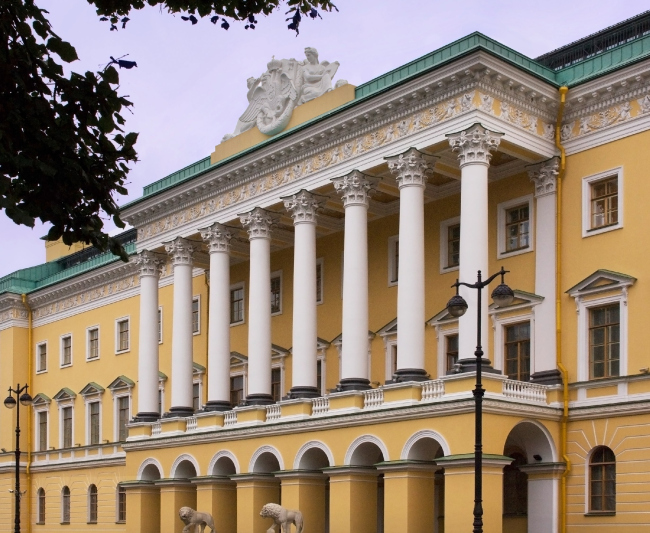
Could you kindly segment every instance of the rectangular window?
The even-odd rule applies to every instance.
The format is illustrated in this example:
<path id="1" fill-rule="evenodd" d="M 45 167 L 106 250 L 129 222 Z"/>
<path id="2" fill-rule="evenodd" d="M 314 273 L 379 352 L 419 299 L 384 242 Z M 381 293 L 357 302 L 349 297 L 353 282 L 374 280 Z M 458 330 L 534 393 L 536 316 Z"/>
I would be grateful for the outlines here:
<path id="1" fill-rule="evenodd" d="M 240 375 L 236 376 L 232 376 L 230 379 L 230 401 L 232 408 L 240 405 L 244 398 L 244 376 Z"/>
<path id="2" fill-rule="evenodd" d="M 129 319 L 124 319 L 117 322 L 117 338 L 118 352 L 126 351 L 129 350 Z"/>
<path id="3" fill-rule="evenodd" d="M 243 285 L 236 287 L 232 287 L 230 293 L 230 324 L 236 324 L 244 322 L 244 289 Z"/>
<path id="4" fill-rule="evenodd" d="M 117 398 L 118 406 L 118 441 L 125 441 L 128 436 L 128 430 L 127 426 L 130 417 L 129 400 L 129 396 L 125 396 Z"/>
<path id="5" fill-rule="evenodd" d="M 506 226 L 505 230 L 506 236 L 506 252 L 510 252 L 528 248 L 529 244 L 529 204 L 514 207 L 506 210 Z"/>
<path id="6" fill-rule="evenodd" d="M 394 285 L 398 283 L 399 275 L 399 243 L 398 236 L 394 236 L 389 238 L 388 243 L 388 266 L 389 286 Z"/>
<path id="7" fill-rule="evenodd" d="M 61 366 L 67 366 L 71 365 L 72 361 L 72 336 L 68 335 L 61 338 Z"/>
<path id="8" fill-rule="evenodd" d="M 160 345 L 163 341 L 163 337 L 162 312 L 162 307 L 159 307 L 158 312 L 158 342 Z"/>
<path id="9" fill-rule="evenodd" d="M 38 439 L 39 437 L 38 446 L 38 451 L 47 451 L 48 423 L 48 414 L 46 411 L 42 411 L 38 413 Z"/>
<path id="10" fill-rule="evenodd" d="M 42 343 L 37 346 L 37 372 L 45 372 L 47 369 L 47 343 Z"/>
<path id="11" fill-rule="evenodd" d="M 323 259 L 321 258 L 317 260 L 316 269 L 316 303 L 319 304 L 323 303 Z"/>
<path id="12" fill-rule="evenodd" d="M 460 244 L 460 224 L 454 224 L 447 227 L 447 257 L 446 268 L 456 267 L 459 266 Z"/>
<path id="13" fill-rule="evenodd" d="M 398 348 L 397 344 L 392 344 L 391 346 L 390 344 L 391 362 L 390 360 L 391 366 L 391 374 L 389 378 L 392 379 L 394 375 L 395 376 L 397 369 L 398 352 Z"/>
<path id="14" fill-rule="evenodd" d="M 72 414 L 72 407 L 64 407 L 62 410 L 63 432 L 63 439 L 62 448 L 68 448 L 72 447 L 72 425 L 73 421 Z"/>
<path id="15" fill-rule="evenodd" d="M 194 334 L 199 333 L 200 329 L 200 309 L 199 298 L 195 297 L 192 302 L 192 330 Z"/>
<path id="16" fill-rule="evenodd" d="M 89 444 L 94 445 L 100 443 L 100 402 L 93 402 L 89 404 L 89 418 L 90 440 Z"/>
<path id="17" fill-rule="evenodd" d="M 322 378 L 323 378 L 322 374 L 323 362 L 322 360 L 317 360 L 317 387 L 319 396 L 322 396 L 323 394 Z"/>
<path id="18" fill-rule="evenodd" d="M 117 522 L 121 523 L 126 522 L 126 490 L 124 486 L 119 486 L 117 496 Z"/>
<path id="19" fill-rule="evenodd" d="M 590 229 L 597 229 L 608 226 L 615 225 L 618 223 L 618 176 L 614 176 L 590 183 L 590 206 L 591 220 Z"/>
<path id="20" fill-rule="evenodd" d="M 196 413 L 201 407 L 200 388 L 201 388 L 199 383 L 193 383 L 193 409 Z"/>
<path id="21" fill-rule="evenodd" d="M 163 411 L 163 392 L 160 388 L 158 392 L 158 412 L 162 417 Z"/>
<path id="22" fill-rule="evenodd" d="M 589 309 L 589 343 L 590 365 L 590 379 L 613 377 L 620 376 L 620 304 L 606 306 Z"/>
<path id="23" fill-rule="evenodd" d="M 281 372 L 281 368 L 273 368 L 271 375 L 271 393 L 274 401 L 277 402 L 281 400 L 282 395 Z"/>
<path id="24" fill-rule="evenodd" d="M 445 337 L 446 347 L 446 368 L 447 372 L 450 372 L 458 362 L 459 348 L 459 338 L 458 334 L 453 334 Z"/>
<path id="25" fill-rule="evenodd" d="M 278 314 L 282 312 L 282 278 L 281 274 L 276 274 L 271 276 L 271 314 Z"/>
<path id="26" fill-rule="evenodd" d="M 522 323 L 511 325 L 505 327 L 505 344 L 504 348 L 505 356 L 505 372 L 510 379 L 521 381 L 530 381 L 530 322 L 522 322 Z"/>
<path id="27" fill-rule="evenodd" d="M 99 328 L 92 328 L 88 330 L 88 360 L 97 359 L 99 356 Z"/>

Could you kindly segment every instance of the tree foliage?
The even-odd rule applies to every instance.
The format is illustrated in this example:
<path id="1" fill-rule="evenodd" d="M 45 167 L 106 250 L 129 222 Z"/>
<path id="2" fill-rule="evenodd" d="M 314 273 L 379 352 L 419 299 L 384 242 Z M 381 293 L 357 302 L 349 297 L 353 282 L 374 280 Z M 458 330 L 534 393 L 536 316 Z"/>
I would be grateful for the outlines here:
<path id="1" fill-rule="evenodd" d="M 116 197 L 127 193 L 125 185 L 130 163 L 138 161 L 135 148 L 137 133 L 125 133 L 123 111 L 133 105 L 127 98 L 118 94 L 119 74 L 111 64 L 101 72 L 72 73 L 66 76 L 62 64 L 77 61 L 76 49 L 56 34 L 47 19 L 47 11 L 38 7 L 35 0 L 0 0 L 0 207 L 14 223 L 33 227 L 36 219 L 52 224 L 47 237 L 51 241 L 62 237 L 64 244 L 83 242 L 127 258 L 122 246 L 104 232 L 104 218 L 110 217 L 118 227 L 124 227 Z M 269 14 L 283 4 L 288 5 L 291 23 L 288 28 L 297 31 L 302 14 L 317 15 L 316 8 L 330 12 L 335 6 L 327 0 L 86 0 L 96 7 L 97 14 L 115 25 L 119 20 L 125 28 L 129 12 L 157 5 L 173 13 L 189 13 L 196 22 L 196 17 L 210 17 L 214 24 L 218 18 L 249 22 L 258 14 Z"/>

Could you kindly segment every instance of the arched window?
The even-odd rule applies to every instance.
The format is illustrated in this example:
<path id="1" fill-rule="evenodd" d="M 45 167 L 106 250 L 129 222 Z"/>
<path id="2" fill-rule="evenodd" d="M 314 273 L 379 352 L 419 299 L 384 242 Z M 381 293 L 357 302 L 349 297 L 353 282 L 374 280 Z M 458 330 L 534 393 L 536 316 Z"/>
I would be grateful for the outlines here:
<path id="1" fill-rule="evenodd" d="M 590 484 L 589 482 L 590 496 L 589 512 L 615 512 L 616 508 L 616 467 L 615 456 L 613 452 L 609 447 L 601 446 L 592 451 L 589 467 Z"/>
<path id="2" fill-rule="evenodd" d="M 45 492 L 43 488 L 39 488 L 37 492 L 37 524 L 45 524 Z"/>
<path id="3" fill-rule="evenodd" d="M 126 522 L 126 488 L 122 485 L 118 485 L 117 492 L 117 500 L 116 505 L 117 509 L 117 522 L 122 523 Z"/>
<path id="4" fill-rule="evenodd" d="M 88 490 L 88 523 L 97 523 L 98 494 L 96 485 L 91 484 Z"/>
<path id="5" fill-rule="evenodd" d="M 61 492 L 61 523 L 66 524 L 70 523 L 70 491 L 68 487 L 64 486 Z"/>
<path id="6" fill-rule="evenodd" d="M 511 464 L 503 468 L 503 515 L 508 516 L 527 516 L 528 496 L 528 475 L 520 470 L 519 466 L 527 464 L 526 458 L 521 452 L 515 452 L 508 455 L 513 459 Z"/>

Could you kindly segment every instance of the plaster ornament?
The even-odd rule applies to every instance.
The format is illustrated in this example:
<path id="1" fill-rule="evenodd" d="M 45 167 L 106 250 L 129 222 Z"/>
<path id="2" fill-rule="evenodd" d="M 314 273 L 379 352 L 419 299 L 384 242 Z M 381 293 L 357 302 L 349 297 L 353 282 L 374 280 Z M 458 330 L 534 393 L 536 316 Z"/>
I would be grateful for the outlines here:
<path id="1" fill-rule="evenodd" d="M 536 165 L 532 165 L 528 171 L 528 176 L 535 186 L 535 196 L 538 197 L 556 193 L 557 178 L 559 171 L 559 157 L 554 157 Z"/>
<path id="2" fill-rule="evenodd" d="M 144 250 L 138 254 L 134 260 L 135 264 L 139 266 L 141 277 L 146 276 L 150 276 L 159 277 L 165 265 L 165 261 L 164 258 L 154 252 L 148 250 Z"/>
<path id="3" fill-rule="evenodd" d="M 298 510 L 290 510 L 274 503 L 268 503 L 261 509 L 260 516 L 264 518 L 272 518 L 274 523 L 267 531 L 266 533 L 275 533 L 276 526 L 280 526 L 280 533 L 290 533 L 291 525 L 292 523 L 296 529 L 296 533 L 301 533 L 303 529 L 303 518 L 302 513 Z"/>
<path id="4" fill-rule="evenodd" d="M 379 179 L 367 175 L 357 170 L 354 170 L 347 174 L 347 175 L 331 179 L 337 192 L 341 195 L 343 202 L 345 208 L 351 205 L 360 205 L 365 207 L 369 207 L 369 198 L 379 182 Z"/>
<path id="5" fill-rule="evenodd" d="M 317 213 L 318 208 L 321 207 L 322 202 L 319 197 L 302 188 L 297 194 L 291 196 L 281 197 L 284 203 L 285 208 L 290 214 L 294 221 L 294 225 L 305 223 L 316 223 Z"/>
<path id="6" fill-rule="evenodd" d="M 179 511 L 180 518 L 185 525 L 183 529 L 183 533 L 199 533 L 199 526 L 200 528 L 200 533 L 204 533 L 206 526 L 210 528 L 210 533 L 215 533 L 215 528 L 213 518 L 209 513 L 198 512 L 189 507 L 182 507 Z"/>
<path id="7" fill-rule="evenodd" d="M 399 188 L 407 186 L 426 186 L 427 176 L 433 172 L 433 166 L 437 157 L 425 154 L 414 148 L 409 148 L 407 151 L 395 156 L 385 158 L 392 174 L 395 175 Z"/>
<path id="8" fill-rule="evenodd" d="M 305 50 L 306 60 L 297 62 L 294 58 L 280 60 L 273 58 L 267 65 L 267 71 L 258 78 L 250 77 L 247 81 L 249 106 L 240 117 L 233 133 L 224 136 L 223 141 L 227 140 L 256 126 L 265 135 L 274 135 L 284 130 L 291 118 L 294 108 L 318 97 L 332 90 L 332 80 L 339 66 L 338 62 L 319 62 L 316 48 L 307 47 Z M 342 86 L 346 80 L 339 80 Z"/>
<path id="9" fill-rule="evenodd" d="M 193 265 L 193 254 L 196 248 L 190 241 L 181 237 L 178 237 L 171 241 L 163 243 L 166 251 L 172 258 L 172 263 L 174 266 L 179 265 Z"/>
<path id="10" fill-rule="evenodd" d="M 240 221 L 247 230 L 249 235 L 249 240 L 259 238 L 270 239 L 273 225 L 276 224 L 279 217 L 275 214 L 261 208 L 257 207 L 249 212 L 239 214 Z"/>
<path id="11" fill-rule="evenodd" d="M 485 128 L 480 124 L 475 124 L 469 128 L 460 132 L 447 135 L 453 152 L 457 152 L 459 161 L 461 167 L 470 163 L 480 163 L 489 165 L 491 158 L 491 152 L 497 149 L 500 143 L 500 138 L 504 135 L 501 133 L 493 132 Z"/>

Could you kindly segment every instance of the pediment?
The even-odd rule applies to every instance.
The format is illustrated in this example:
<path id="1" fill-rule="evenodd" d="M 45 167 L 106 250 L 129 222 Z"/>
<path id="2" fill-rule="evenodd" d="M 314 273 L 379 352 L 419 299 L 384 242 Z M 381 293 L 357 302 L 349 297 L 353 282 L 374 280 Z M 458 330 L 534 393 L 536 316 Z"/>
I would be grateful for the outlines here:
<path id="1" fill-rule="evenodd" d="M 247 356 L 235 351 L 231 351 L 230 364 L 232 366 L 236 366 L 243 365 L 248 363 L 248 358 Z"/>
<path id="2" fill-rule="evenodd" d="M 34 406 L 45 405 L 49 405 L 51 402 L 51 398 L 42 393 L 38 393 L 33 399 L 33 404 Z"/>
<path id="3" fill-rule="evenodd" d="M 332 340 L 330 344 L 333 344 L 337 346 L 341 346 L 342 344 L 342 333 L 336 337 Z M 369 330 L 368 333 L 368 340 L 371 341 L 376 335 L 375 333 Z"/>
<path id="4" fill-rule="evenodd" d="M 86 396 L 98 394 L 101 394 L 106 390 L 95 382 L 89 382 L 80 392 L 81 396 Z"/>
<path id="5" fill-rule="evenodd" d="M 397 334 L 397 317 L 388 323 L 376 332 L 377 334 L 383 337 L 391 335 Z"/>
<path id="6" fill-rule="evenodd" d="M 601 268 L 565 292 L 573 297 L 612 290 L 621 290 L 630 286 L 636 282 L 636 278 L 632 276 L 625 274 L 607 270 Z"/>
<path id="7" fill-rule="evenodd" d="M 290 354 L 290 350 L 274 344 L 272 344 L 272 348 L 271 352 L 272 358 L 281 358 L 286 356 Z"/>
<path id="8" fill-rule="evenodd" d="M 131 388 L 135 385 L 134 381 L 125 376 L 121 375 L 116 378 L 108 387 L 109 390 L 116 390 L 120 389 Z"/>
<path id="9" fill-rule="evenodd" d="M 434 327 L 441 324 L 457 322 L 458 318 L 451 315 L 448 311 L 446 307 L 445 307 L 435 315 L 425 322 L 430 326 Z"/>
<path id="10" fill-rule="evenodd" d="M 193 373 L 194 375 L 201 374 L 205 373 L 206 369 L 206 367 L 195 362 L 193 362 Z"/>
<path id="11" fill-rule="evenodd" d="M 160 371 L 158 372 L 159 380 L 159 381 L 163 381 L 161 382 L 167 381 L 168 377 L 167 375 Z"/>
<path id="12" fill-rule="evenodd" d="M 511 311 L 533 307 L 541 303 L 545 297 L 524 291 L 513 289 L 514 297 L 513 301 L 510 305 L 503 307 L 499 307 L 492 302 L 489 307 L 489 313 L 491 314 Z"/>
<path id="13" fill-rule="evenodd" d="M 75 397 L 76 399 L 76 393 L 70 389 L 66 387 L 64 387 L 54 396 L 54 400 L 58 402 L 63 401 L 70 400 L 74 400 Z"/>

